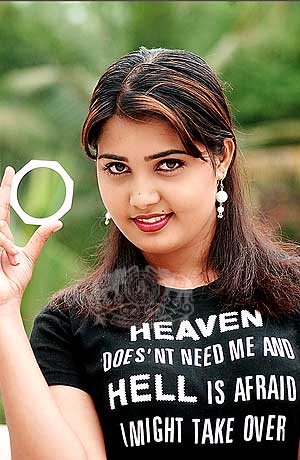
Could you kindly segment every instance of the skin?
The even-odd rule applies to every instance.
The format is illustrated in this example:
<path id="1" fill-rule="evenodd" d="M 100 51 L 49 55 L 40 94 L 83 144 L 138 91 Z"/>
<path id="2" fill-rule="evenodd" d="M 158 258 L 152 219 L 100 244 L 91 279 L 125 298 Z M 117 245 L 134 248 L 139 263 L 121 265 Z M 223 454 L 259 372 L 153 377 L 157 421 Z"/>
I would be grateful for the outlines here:
<path id="1" fill-rule="evenodd" d="M 217 189 L 217 180 L 225 177 L 233 155 L 235 146 L 231 138 L 224 139 L 224 157 L 217 160 L 217 168 L 215 174 L 211 162 L 206 162 L 187 154 L 174 153 L 171 155 L 149 161 L 143 160 L 145 156 L 172 149 L 185 150 L 177 132 L 167 121 L 152 119 L 145 122 L 138 122 L 114 115 L 105 122 L 98 144 L 98 157 L 104 154 L 113 154 L 127 157 L 128 161 L 104 158 L 97 158 L 97 177 L 100 195 L 116 226 L 143 254 L 148 263 L 158 271 L 160 284 L 180 288 L 190 288 L 206 284 L 203 268 L 208 248 L 214 233 L 217 217 L 215 196 Z M 165 213 L 175 212 L 166 226 L 155 232 L 144 232 L 139 229 L 131 218 L 142 214 Z M 110 171 L 118 174 L 110 176 L 103 168 L 110 164 Z M 216 273 L 208 273 L 211 281 L 217 278 Z M 201 151 L 205 151 L 204 144 L 197 144 Z M 185 165 L 181 167 L 175 160 L 184 161 Z M 225 204 L 224 218 L 226 214 L 226 202 Z"/>

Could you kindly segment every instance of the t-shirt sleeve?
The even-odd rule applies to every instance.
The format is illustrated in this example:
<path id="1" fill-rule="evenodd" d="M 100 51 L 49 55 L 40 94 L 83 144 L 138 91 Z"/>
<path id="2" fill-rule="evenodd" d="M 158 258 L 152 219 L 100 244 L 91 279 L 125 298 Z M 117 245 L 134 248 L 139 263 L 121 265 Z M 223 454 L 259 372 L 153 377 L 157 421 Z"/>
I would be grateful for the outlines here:
<path id="1" fill-rule="evenodd" d="M 56 384 L 66 385 L 76 387 L 85 391 L 89 392 L 88 380 L 83 367 L 78 350 L 75 345 L 69 313 L 66 311 L 50 309 L 47 303 L 34 319 L 33 326 L 29 340 L 34 354 L 43 375 L 49 386 Z"/>

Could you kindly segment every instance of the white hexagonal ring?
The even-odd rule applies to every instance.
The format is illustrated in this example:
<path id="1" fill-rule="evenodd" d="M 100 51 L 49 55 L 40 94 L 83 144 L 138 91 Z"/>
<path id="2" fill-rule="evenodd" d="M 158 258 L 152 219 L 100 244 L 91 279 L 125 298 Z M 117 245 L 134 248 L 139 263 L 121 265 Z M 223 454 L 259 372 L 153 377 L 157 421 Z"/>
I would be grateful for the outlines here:
<path id="1" fill-rule="evenodd" d="M 10 204 L 11 206 L 23 221 L 26 224 L 30 224 L 39 225 L 58 220 L 71 209 L 72 203 L 74 183 L 72 179 L 61 165 L 57 161 L 37 160 L 31 160 L 14 175 L 11 187 Z M 62 178 L 65 184 L 66 194 L 64 202 L 60 209 L 52 215 L 44 218 L 38 218 L 28 215 L 21 207 L 18 201 L 17 192 L 18 187 L 23 177 L 30 171 L 37 168 L 42 168 L 40 167 L 54 169 Z"/>

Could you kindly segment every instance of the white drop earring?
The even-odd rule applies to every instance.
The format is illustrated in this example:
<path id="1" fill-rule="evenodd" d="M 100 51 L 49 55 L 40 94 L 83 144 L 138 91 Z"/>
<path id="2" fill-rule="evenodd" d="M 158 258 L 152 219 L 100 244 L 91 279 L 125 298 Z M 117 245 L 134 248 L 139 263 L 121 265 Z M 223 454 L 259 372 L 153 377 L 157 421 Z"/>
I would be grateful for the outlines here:
<path id="1" fill-rule="evenodd" d="M 220 189 L 216 194 L 216 200 L 219 202 L 220 206 L 217 207 L 218 214 L 217 217 L 219 218 L 223 218 L 224 207 L 222 205 L 228 199 L 228 195 L 224 189 L 223 183 L 223 179 L 222 179 L 219 181 L 220 185 Z"/>
<path id="2" fill-rule="evenodd" d="M 108 225 L 110 221 L 111 217 L 110 213 L 109 212 L 108 210 L 105 215 L 105 225 Z"/>

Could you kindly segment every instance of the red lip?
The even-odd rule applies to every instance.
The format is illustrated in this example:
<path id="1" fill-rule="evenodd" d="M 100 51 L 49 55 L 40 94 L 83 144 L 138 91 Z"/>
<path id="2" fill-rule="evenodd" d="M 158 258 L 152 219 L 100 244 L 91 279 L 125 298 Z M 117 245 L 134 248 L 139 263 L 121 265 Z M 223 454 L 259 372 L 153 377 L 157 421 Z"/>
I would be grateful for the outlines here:
<path id="1" fill-rule="evenodd" d="M 151 232 L 159 230 L 165 226 L 172 217 L 174 213 L 170 213 L 163 219 L 157 222 L 151 223 L 147 223 L 136 220 L 138 219 L 133 219 L 134 222 L 139 229 L 145 232 Z"/>
<path id="2" fill-rule="evenodd" d="M 155 217 L 159 217 L 164 215 L 168 215 L 169 214 L 162 213 L 156 213 L 156 214 L 140 215 L 138 215 L 131 219 L 141 218 L 144 219 L 142 218 L 149 219 Z M 172 213 L 168 213 L 170 214 Z"/>

